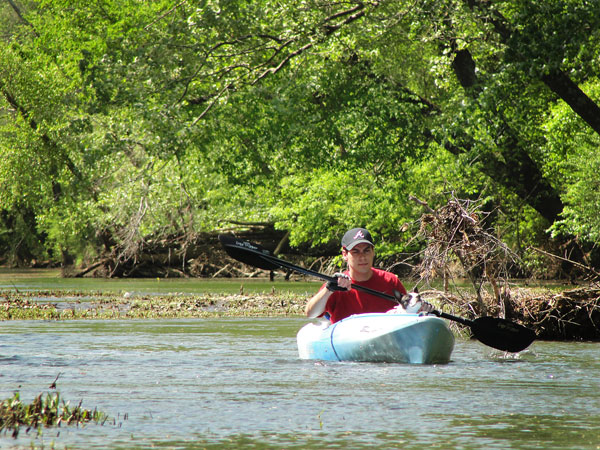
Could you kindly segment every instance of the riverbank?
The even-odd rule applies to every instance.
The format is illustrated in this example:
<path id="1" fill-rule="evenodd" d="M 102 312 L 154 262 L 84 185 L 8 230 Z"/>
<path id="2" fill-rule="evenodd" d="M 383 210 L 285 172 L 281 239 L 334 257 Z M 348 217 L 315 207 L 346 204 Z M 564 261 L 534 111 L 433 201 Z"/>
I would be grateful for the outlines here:
<path id="1" fill-rule="evenodd" d="M 245 292 L 242 286 L 238 292 L 192 294 L 188 293 L 142 293 L 76 290 L 42 290 L 20 291 L 16 289 L 0 290 L 0 320 L 65 320 L 88 319 L 153 319 L 239 317 L 303 317 L 305 304 L 311 294 L 307 292 L 279 291 L 274 288 L 269 292 Z M 506 314 L 507 318 L 533 329 L 540 339 L 570 341 L 577 340 L 600 341 L 600 288 L 596 286 L 583 286 L 564 291 L 541 288 L 513 288 L 510 293 L 510 307 Z M 467 291 L 451 294 L 435 290 L 421 292 L 422 296 L 439 310 L 463 317 L 475 318 L 476 298 Z M 452 323 L 455 332 L 463 333 L 456 323 Z M 487 315 L 498 316 L 498 311 L 488 311 Z"/>
<path id="2" fill-rule="evenodd" d="M 267 294 L 218 294 L 214 293 L 197 295 L 180 293 L 164 294 L 131 294 L 127 292 L 122 294 L 78 291 L 50 291 L 20 292 L 0 291 L 0 320 L 62 320 L 85 319 L 147 319 L 225 317 L 260 317 L 299 316 L 303 314 L 306 295 L 287 292 Z"/>

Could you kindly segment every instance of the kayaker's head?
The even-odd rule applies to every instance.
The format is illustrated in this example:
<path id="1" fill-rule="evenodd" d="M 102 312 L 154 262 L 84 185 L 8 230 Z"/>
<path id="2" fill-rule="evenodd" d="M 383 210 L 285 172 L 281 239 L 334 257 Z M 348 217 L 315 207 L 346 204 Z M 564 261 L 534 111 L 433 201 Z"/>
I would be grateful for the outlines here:
<path id="1" fill-rule="evenodd" d="M 372 237 L 369 231 L 363 228 L 353 228 L 345 233 L 342 239 L 342 248 L 348 251 L 352 250 L 356 245 L 363 243 L 370 244 L 372 248 L 374 246 Z"/>
<path id="2" fill-rule="evenodd" d="M 357 281 L 366 281 L 371 277 L 374 258 L 374 246 L 371 234 L 365 228 L 354 228 L 346 232 L 342 240 L 342 255 L 347 263 L 351 278 Z"/>

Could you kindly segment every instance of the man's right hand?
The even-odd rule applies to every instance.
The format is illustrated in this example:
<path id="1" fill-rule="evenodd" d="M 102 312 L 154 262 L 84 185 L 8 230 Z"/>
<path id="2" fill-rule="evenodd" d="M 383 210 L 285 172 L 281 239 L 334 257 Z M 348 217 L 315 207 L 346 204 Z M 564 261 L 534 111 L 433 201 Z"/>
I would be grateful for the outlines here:
<path id="1" fill-rule="evenodd" d="M 326 286 L 327 290 L 332 292 L 339 291 L 346 291 L 351 289 L 351 280 L 349 276 L 339 272 L 334 274 L 335 280 L 329 281 Z"/>

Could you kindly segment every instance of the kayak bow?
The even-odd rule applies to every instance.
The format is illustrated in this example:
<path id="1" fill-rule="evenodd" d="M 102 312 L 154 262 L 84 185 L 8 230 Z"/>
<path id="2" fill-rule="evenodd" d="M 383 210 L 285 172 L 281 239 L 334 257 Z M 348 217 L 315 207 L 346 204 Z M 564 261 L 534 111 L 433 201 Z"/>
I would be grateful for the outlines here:
<path id="1" fill-rule="evenodd" d="M 449 362 L 454 346 L 454 337 L 444 320 L 434 316 L 421 316 L 414 314 L 400 314 L 370 313 L 354 315 L 330 325 L 324 321 L 320 324 L 310 323 L 301 328 L 297 335 L 297 343 L 300 358 L 333 361 L 378 362 L 424 364 L 444 364 Z"/>

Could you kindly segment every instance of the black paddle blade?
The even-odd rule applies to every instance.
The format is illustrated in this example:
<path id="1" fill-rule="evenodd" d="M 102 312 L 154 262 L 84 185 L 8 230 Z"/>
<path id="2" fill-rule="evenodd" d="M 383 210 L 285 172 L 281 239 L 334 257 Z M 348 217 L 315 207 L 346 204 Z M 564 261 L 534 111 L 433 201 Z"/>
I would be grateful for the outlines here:
<path id="1" fill-rule="evenodd" d="M 481 317 L 473 321 L 471 328 L 475 337 L 484 344 L 497 349 L 509 352 L 520 352 L 529 346 L 536 338 L 536 332 L 523 326 L 505 319 L 490 317 Z"/>
<path id="2" fill-rule="evenodd" d="M 219 235 L 219 239 L 227 254 L 234 259 L 243 263 L 265 270 L 274 270 L 280 268 L 281 266 L 270 260 L 264 258 L 260 255 L 270 256 L 270 252 L 259 245 L 233 237 L 235 236 Z"/>

